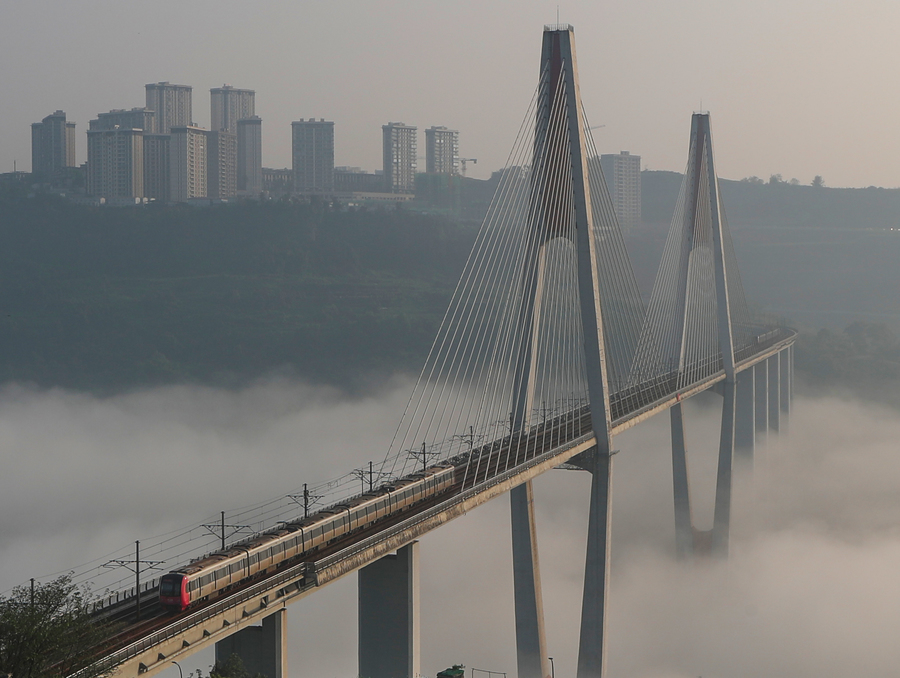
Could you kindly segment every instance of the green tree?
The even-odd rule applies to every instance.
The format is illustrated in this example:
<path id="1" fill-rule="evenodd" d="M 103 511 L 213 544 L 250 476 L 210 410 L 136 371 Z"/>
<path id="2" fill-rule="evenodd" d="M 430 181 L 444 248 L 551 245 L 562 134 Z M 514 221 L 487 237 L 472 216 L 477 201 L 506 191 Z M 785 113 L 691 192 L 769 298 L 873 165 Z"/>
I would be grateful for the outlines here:
<path id="1" fill-rule="evenodd" d="M 824 181 L 822 175 L 816 175 L 812 181 L 811 186 L 818 188 L 824 187 Z"/>
<path id="2" fill-rule="evenodd" d="M 248 672 L 240 656 L 234 653 L 227 660 L 221 661 L 217 661 L 211 668 L 207 678 L 267 678 L 259 673 L 252 675 Z M 196 673 L 191 673 L 191 678 L 204 678 L 202 673 L 199 669 Z"/>
<path id="3" fill-rule="evenodd" d="M 108 637 L 112 627 L 97 622 L 91 617 L 88 590 L 73 583 L 69 574 L 48 583 L 15 587 L 7 597 L 0 599 L 0 675 L 16 678 L 53 678 L 67 676 L 84 668 L 83 678 L 96 678 L 110 673 L 112 666 L 93 663 L 93 650 Z"/>

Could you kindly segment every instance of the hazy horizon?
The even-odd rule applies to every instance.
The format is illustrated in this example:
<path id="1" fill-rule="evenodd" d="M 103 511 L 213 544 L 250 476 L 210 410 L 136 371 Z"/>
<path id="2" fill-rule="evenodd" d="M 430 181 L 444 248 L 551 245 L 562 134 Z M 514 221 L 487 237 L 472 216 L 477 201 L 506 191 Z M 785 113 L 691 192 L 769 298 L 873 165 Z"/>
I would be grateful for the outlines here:
<path id="1" fill-rule="evenodd" d="M 4 95 L 0 111 L 0 171 L 30 168 L 30 124 L 61 108 L 76 123 L 77 163 L 86 160 L 86 126 L 100 111 L 144 106 L 144 84 L 163 80 L 194 86 L 194 121 L 209 125 L 209 89 L 225 83 L 257 91 L 257 113 L 263 118 L 264 166 L 290 166 L 290 121 L 312 117 L 336 121 L 336 164 L 381 168 L 381 124 L 398 120 L 420 127 L 420 155 L 424 154 L 424 129 L 434 124 L 459 129 L 461 156 L 478 159 L 468 176 L 484 178 L 503 165 L 536 83 L 542 25 L 559 21 L 575 26 L 582 94 L 590 119 L 599 152 L 631 151 L 642 156 L 644 168 L 683 171 L 691 112 L 702 107 L 712 113 L 720 177 L 780 174 L 807 184 L 818 174 L 831 186 L 900 186 L 900 140 L 892 133 L 900 104 L 889 85 L 900 50 L 892 33 L 900 18 L 900 6 L 869 0 L 854 4 L 805 0 L 728 5 L 707 0 L 639 2 L 611 4 L 463 0 L 447 6 L 405 0 L 390 3 L 353 0 L 299 4 L 276 0 L 259 6 L 232 2 L 182 4 L 161 0 L 152 7 L 108 1 L 60 2 L 3 3 L 0 32 L 7 65 L 0 77 Z"/>

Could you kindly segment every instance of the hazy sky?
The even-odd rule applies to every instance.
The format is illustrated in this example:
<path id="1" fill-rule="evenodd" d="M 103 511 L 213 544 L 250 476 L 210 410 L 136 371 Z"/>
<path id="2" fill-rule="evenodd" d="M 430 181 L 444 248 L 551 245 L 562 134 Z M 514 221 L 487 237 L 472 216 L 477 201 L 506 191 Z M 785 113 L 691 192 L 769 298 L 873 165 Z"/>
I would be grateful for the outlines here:
<path id="1" fill-rule="evenodd" d="M 668 416 L 657 416 L 617 437 L 613 493 L 613 563 L 610 599 L 610 675 L 673 678 L 712 676 L 794 678 L 894 677 L 900 658 L 896 635 L 900 622 L 900 501 L 896 443 L 900 433 L 898 412 L 831 398 L 798 398 L 789 436 L 781 436 L 759 454 L 754 481 L 741 474 L 736 485 L 731 559 L 726 563 L 702 561 L 692 566 L 675 561 Z M 0 445 L 6 462 L 0 480 L 0 591 L 31 577 L 67 568 L 131 544 L 204 519 L 222 508 L 232 508 L 282 494 L 305 480 L 322 479 L 361 464 L 386 448 L 411 386 L 402 382 L 374 397 L 347 401 L 328 391 L 279 380 L 234 392 L 187 386 L 154 389 L 103 399 L 56 390 L 40 391 L 7 386 L 0 390 Z M 508 499 L 503 496 L 421 539 L 422 675 L 430 675 L 455 663 L 516 674 Z M 536 479 L 535 490 L 548 645 L 560 677 L 575 675 L 590 476 L 583 472 L 553 471 Z M 356 676 L 356 576 L 349 576 L 288 608 L 290 676 Z M 696 527 L 711 527 L 720 398 L 689 401 L 686 417 Z M 182 661 L 185 671 L 212 663 L 206 650 Z M 179 677 L 175 667 L 164 678 Z"/>
<path id="2" fill-rule="evenodd" d="M 30 168 L 30 125 L 59 107 L 77 122 L 77 162 L 85 160 L 87 122 L 100 111 L 144 105 L 144 84 L 162 80 L 193 85 L 195 122 L 209 125 L 209 89 L 225 83 L 257 91 L 257 111 L 264 121 L 264 165 L 279 167 L 290 164 L 290 121 L 320 116 L 336 122 L 336 164 L 381 168 L 380 125 L 392 120 L 419 126 L 444 125 L 459 129 L 461 155 L 480 160 L 469 175 L 483 177 L 503 164 L 536 83 L 542 24 L 556 22 L 557 3 L 533 0 L 360 0 L 236 2 L 232 0 L 140 3 L 94 0 L 81 2 L 0 0 L 0 92 L 0 171 Z M 730 178 L 777 173 L 807 183 L 818 173 L 832 186 L 900 186 L 900 135 L 896 132 L 900 109 L 895 70 L 900 58 L 900 4 L 891 0 L 757 0 L 751 3 L 716 0 L 637 0 L 610 2 L 559 2 L 559 20 L 575 25 L 583 98 L 594 132 L 600 152 L 632 151 L 641 155 L 647 168 L 683 170 L 691 112 L 702 107 L 713 114 L 720 176 Z"/>

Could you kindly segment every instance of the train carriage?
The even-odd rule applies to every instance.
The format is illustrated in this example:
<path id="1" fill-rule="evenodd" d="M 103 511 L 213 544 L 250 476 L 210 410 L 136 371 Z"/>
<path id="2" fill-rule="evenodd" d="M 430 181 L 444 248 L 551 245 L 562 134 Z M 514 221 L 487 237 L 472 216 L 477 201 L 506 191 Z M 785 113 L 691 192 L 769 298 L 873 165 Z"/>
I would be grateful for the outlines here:
<path id="1" fill-rule="evenodd" d="M 343 502 L 326 508 L 310 516 L 232 546 L 225 550 L 210 554 L 184 567 L 163 575 L 160 580 L 160 603 L 167 609 L 183 610 L 201 601 L 221 594 L 241 583 L 289 563 L 327 544 L 386 517 L 408 509 L 425 499 L 449 490 L 454 484 L 457 468 L 450 464 L 439 464 Z"/>

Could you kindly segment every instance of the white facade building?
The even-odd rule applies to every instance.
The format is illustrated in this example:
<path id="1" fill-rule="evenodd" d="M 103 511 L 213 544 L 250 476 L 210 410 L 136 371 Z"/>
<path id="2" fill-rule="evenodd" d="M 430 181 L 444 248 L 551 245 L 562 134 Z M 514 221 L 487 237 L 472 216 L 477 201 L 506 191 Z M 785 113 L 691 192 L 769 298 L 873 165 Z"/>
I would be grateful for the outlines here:
<path id="1" fill-rule="evenodd" d="M 207 130 L 193 126 L 183 126 L 170 128 L 169 153 L 169 166 L 170 192 L 169 199 L 173 202 L 184 202 L 193 198 L 207 197 Z"/>
<path id="2" fill-rule="evenodd" d="M 193 124 L 192 109 L 192 86 L 178 85 L 167 82 L 146 84 L 146 108 L 155 113 L 153 129 L 144 130 L 153 133 L 168 134 L 172 127 L 189 126 Z"/>
<path id="3" fill-rule="evenodd" d="M 413 194 L 415 190 L 415 177 L 417 169 L 417 127 L 404 124 L 392 122 L 383 126 L 383 171 L 385 182 L 385 190 L 394 193 Z"/>
<path id="4" fill-rule="evenodd" d="M 262 137 L 261 132 L 262 120 L 256 115 L 239 120 L 237 124 L 237 188 L 238 192 L 254 195 L 258 195 L 263 189 L 262 172 Z"/>
<path id="5" fill-rule="evenodd" d="M 87 132 L 88 150 L 86 185 L 87 194 L 105 198 L 144 198 L 144 188 L 143 131 L 139 129 L 113 128 L 115 129 L 92 129 Z"/>
<path id="6" fill-rule="evenodd" d="M 616 212 L 621 229 L 626 232 L 641 223 L 641 157 L 622 150 L 619 154 L 604 154 L 600 156 L 600 162 Z"/>
<path id="7" fill-rule="evenodd" d="M 223 87 L 210 89 L 211 115 L 210 129 L 214 132 L 224 130 L 232 134 L 237 134 L 237 121 L 255 116 L 255 90 L 237 89 L 228 85 L 223 85 Z"/>
<path id="8" fill-rule="evenodd" d="M 294 179 L 294 191 L 302 193 L 322 193 L 329 194 L 334 191 L 334 122 L 311 119 L 292 122 L 292 151 Z"/>
<path id="9" fill-rule="evenodd" d="M 457 130 L 452 130 L 445 127 L 433 126 L 425 130 L 426 142 L 426 172 L 430 174 L 435 173 L 439 174 L 454 175 L 458 173 L 459 167 L 459 134 Z"/>

